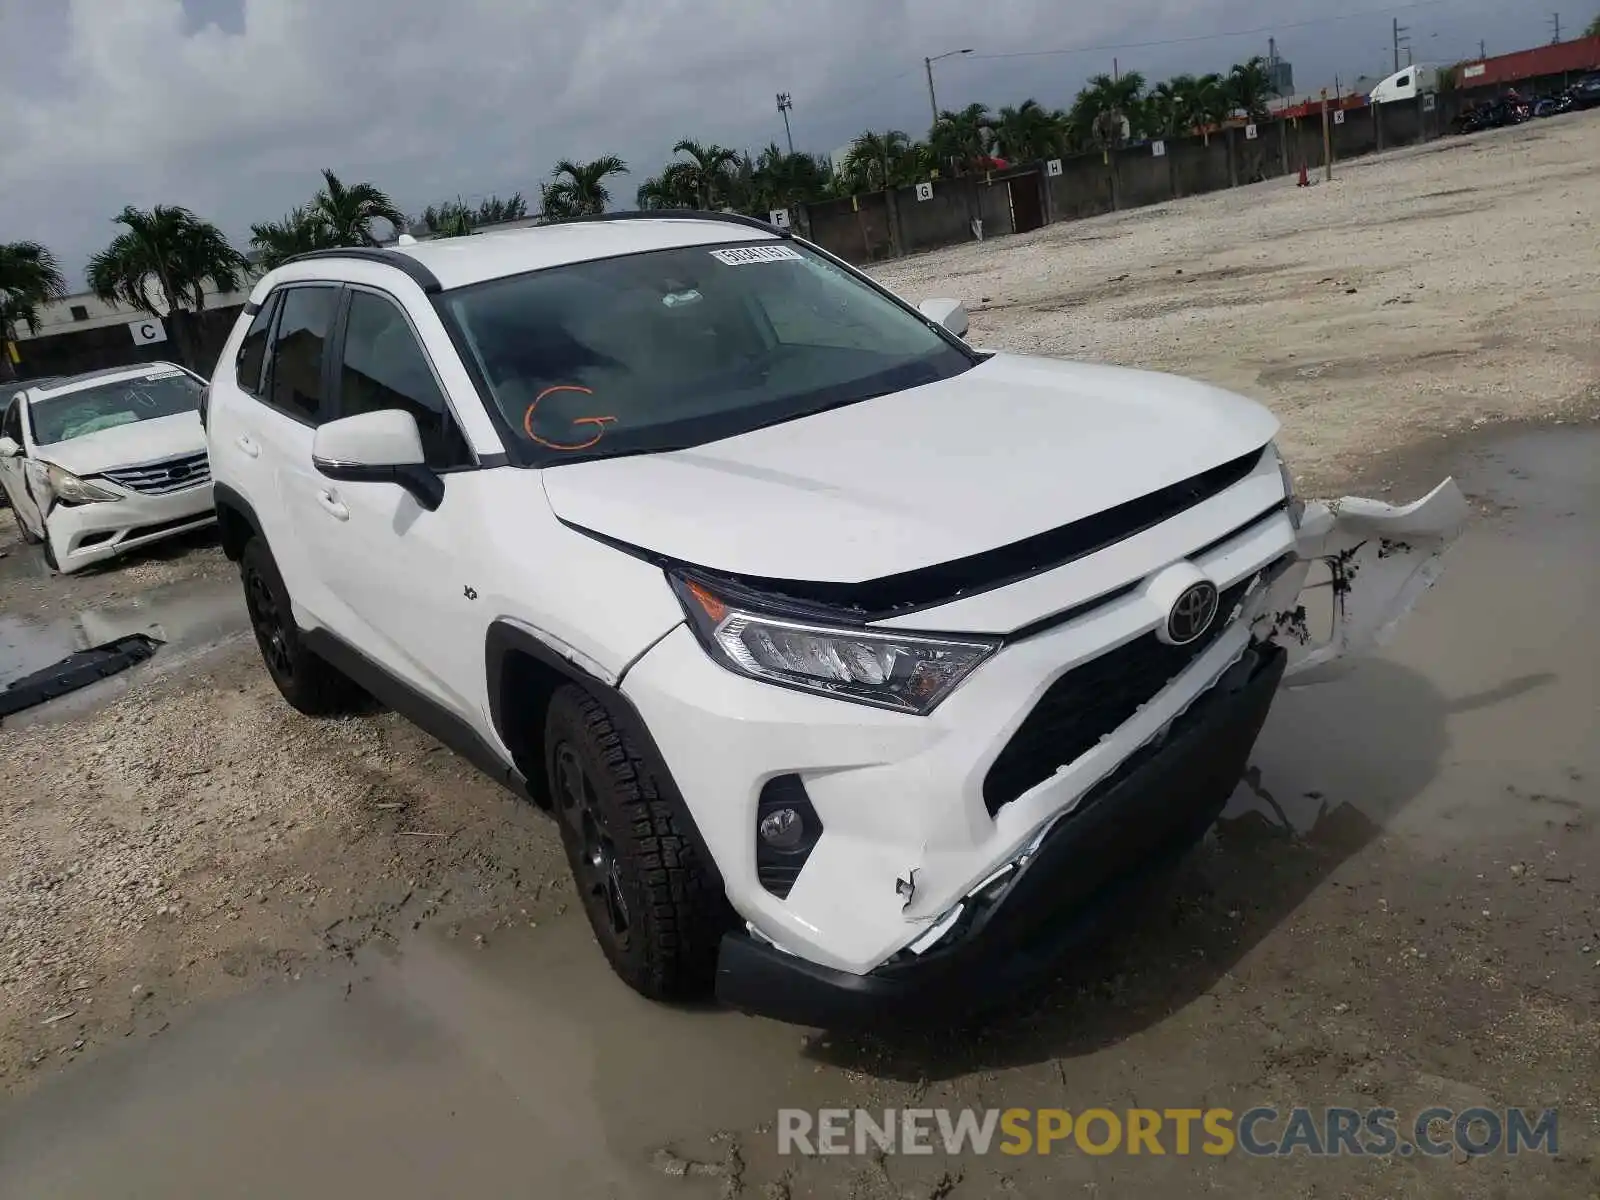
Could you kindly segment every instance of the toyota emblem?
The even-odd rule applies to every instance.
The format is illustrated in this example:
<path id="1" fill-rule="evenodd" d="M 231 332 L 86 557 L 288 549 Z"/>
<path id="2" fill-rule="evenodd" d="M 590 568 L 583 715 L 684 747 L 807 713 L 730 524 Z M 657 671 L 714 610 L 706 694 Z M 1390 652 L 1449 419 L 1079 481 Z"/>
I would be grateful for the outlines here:
<path id="1" fill-rule="evenodd" d="M 1183 645 L 1195 641 L 1209 629 L 1217 613 L 1219 596 L 1216 586 L 1207 580 L 1193 585 L 1180 594 L 1170 610 L 1167 622 L 1167 631 L 1173 645 Z"/>

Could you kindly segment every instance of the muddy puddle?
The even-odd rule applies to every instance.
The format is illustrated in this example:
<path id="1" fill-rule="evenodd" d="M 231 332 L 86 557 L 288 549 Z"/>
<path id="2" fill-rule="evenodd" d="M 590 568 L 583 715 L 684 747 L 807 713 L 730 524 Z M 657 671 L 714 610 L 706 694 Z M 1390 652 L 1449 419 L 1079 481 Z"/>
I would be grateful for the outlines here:
<path id="1" fill-rule="evenodd" d="M 143 634 L 160 643 L 155 655 L 145 663 L 82 690 L 6 718 L 8 728 L 85 711 L 144 679 L 182 666 L 201 654 L 249 631 L 241 590 L 235 578 L 184 581 L 157 587 L 131 599 L 100 604 L 44 618 L 0 614 L 0 689 L 70 655 L 133 634 Z"/>
<path id="2" fill-rule="evenodd" d="M 127 1038 L 121 1047 L 70 1069 L 0 1111 L 0 1194 L 10 1197 L 345 1196 L 542 1195 L 572 1197 L 844 1195 L 1080 1195 L 1110 1159 L 967 1162 L 953 1191 L 920 1166 L 918 1191 L 859 1190 L 861 1163 L 777 1160 L 772 1129 L 780 1106 L 943 1104 L 1249 1103 L 1260 1094 L 1264 1053 L 1287 1055 L 1401 968 L 1366 962 L 1367 928 L 1407 898 L 1402 888 L 1343 911 L 1331 875 L 1381 838 L 1437 893 L 1466 894 L 1508 877 L 1500 848 L 1516 845 L 1538 875 L 1558 880 L 1586 870 L 1564 838 L 1600 808 L 1600 635 L 1592 616 L 1600 575 L 1600 431 L 1571 429 L 1513 435 L 1475 449 L 1451 465 L 1482 516 L 1453 551 L 1446 574 L 1384 652 L 1336 679 L 1283 693 L 1222 823 L 1208 865 L 1220 911 L 1214 923 L 1153 929 L 1131 940 L 1112 966 L 1090 964 L 1119 982 L 1077 980 L 1035 1012 L 972 1037 L 835 1039 L 722 1011 L 652 1006 L 614 981 L 576 910 L 527 928 L 421 932 L 400 943 L 363 950 L 336 974 L 268 987 Z M 1362 1061 L 1385 1098 L 1410 1085 L 1398 1063 L 1422 1061 L 1453 1035 L 1425 1032 L 1392 1055 L 1361 1048 L 1402 1028 L 1393 1014 L 1340 1043 L 1341 1061 Z M 1205 1186 L 1234 1195 L 1287 1195 L 1288 1179 L 1227 1161 Z M 1141 1195 L 1194 1195 L 1193 1162 L 1138 1163 Z M 1280 956 L 1290 998 L 1241 983 L 1249 955 Z M 1347 1102 L 1343 1082 L 1316 1079 L 1289 1092 L 1295 1102 Z M 1326 904 L 1316 954 L 1289 928 L 1305 907 Z M 1393 1003 L 1422 1020 L 1426 976 L 1395 988 Z M 1523 976 L 1526 939 L 1496 943 L 1508 979 Z M 1440 1194 L 1397 1171 L 1382 1195 Z M 1532 888 L 1521 894 L 1528 921 L 1553 922 Z M 1553 967 L 1541 975 L 1547 990 L 1570 987 Z M 1464 1075 L 1488 1041 L 1455 1066 Z"/>

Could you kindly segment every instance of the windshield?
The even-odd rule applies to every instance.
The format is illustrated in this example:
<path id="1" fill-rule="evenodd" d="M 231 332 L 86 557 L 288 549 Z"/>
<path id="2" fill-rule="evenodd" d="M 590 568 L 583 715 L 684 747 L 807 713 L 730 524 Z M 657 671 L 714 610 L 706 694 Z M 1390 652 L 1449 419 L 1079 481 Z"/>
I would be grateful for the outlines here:
<path id="1" fill-rule="evenodd" d="M 203 385 L 197 379 L 179 370 L 167 368 L 142 376 L 103 384 L 33 401 L 29 407 L 35 443 L 42 445 L 57 443 L 118 426 L 198 410 Z"/>
<path id="2" fill-rule="evenodd" d="M 971 367 L 973 360 L 918 317 L 805 247 L 774 241 L 675 248 L 542 270 L 447 293 L 445 304 L 491 390 L 493 400 L 535 461 L 545 464 L 698 445 L 794 418 L 951 377 Z"/>

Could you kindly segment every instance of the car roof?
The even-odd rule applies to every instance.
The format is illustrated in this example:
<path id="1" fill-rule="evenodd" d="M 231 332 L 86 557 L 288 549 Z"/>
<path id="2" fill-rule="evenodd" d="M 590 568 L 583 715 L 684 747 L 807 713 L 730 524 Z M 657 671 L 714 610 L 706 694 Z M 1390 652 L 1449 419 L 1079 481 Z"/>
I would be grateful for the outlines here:
<path id="1" fill-rule="evenodd" d="M 381 259 L 397 265 L 393 256 L 404 256 L 421 266 L 422 272 L 409 271 L 414 277 L 431 278 L 438 288 L 446 290 L 551 267 L 686 246 L 782 239 L 784 232 L 755 219 L 732 214 L 620 213 L 582 219 L 396 245 L 373 251 L 322 251 L 291 260 L 291 264 L 347 258 Z"/>
<path id="2" fill-rule="evenodd" d="M 70 393 L 99 383 L 147 377 L 157 372 L 182 371 L 178 364 L 162 361 L 112 368 L 105 368 L 74 375 L 27 382 L 27 394 L 30 403 L 44 398 Z"/>

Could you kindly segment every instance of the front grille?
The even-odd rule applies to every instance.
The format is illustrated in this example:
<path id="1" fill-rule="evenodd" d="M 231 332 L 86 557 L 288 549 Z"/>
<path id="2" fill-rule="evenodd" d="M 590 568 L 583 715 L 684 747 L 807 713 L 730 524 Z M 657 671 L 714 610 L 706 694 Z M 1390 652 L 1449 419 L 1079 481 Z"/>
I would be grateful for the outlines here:
<path id="1" fill-rule="evenodd" d="M 991 766 L 983 785 L 985 803 L 990 815 L 1055 773 L 1059 767 L 1071 763 L 1121 726 L 1215 642 L 1232 623 L 1236 607 L 1256 577 L 1252 575 L 1221 592 L 1217 619 L 1202 637 L 1185 645 L 1168 645 L 1151 632 L 1072 669 L 1051 685 Z"/>
<path id="2" fill-rule="evenodd" d="M 194 487 L 210 481 L 208 457 L 205 451 L 132 467 L 102 472 L 102 477 L 128 490 L 147 495 L 164 495 Z"/>

